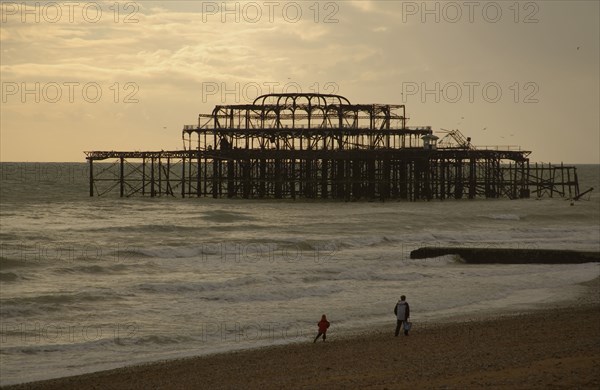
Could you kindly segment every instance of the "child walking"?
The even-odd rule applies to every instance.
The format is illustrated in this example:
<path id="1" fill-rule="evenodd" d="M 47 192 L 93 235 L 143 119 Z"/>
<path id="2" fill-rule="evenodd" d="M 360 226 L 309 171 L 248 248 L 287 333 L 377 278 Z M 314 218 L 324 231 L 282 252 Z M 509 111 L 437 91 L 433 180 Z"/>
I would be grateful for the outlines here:
<path id="1" fill-rule="evenodd" d="M 330 325 L 330 323 L 328 322 L 325 314 L 323 314 L 321 319 L 318 323 L 318 333 L 316 337 L 313 342 L 314 344 L 318 340 L 321 335 L 322 337 L 324 342 L 326 339 L 326 332 Z"/>

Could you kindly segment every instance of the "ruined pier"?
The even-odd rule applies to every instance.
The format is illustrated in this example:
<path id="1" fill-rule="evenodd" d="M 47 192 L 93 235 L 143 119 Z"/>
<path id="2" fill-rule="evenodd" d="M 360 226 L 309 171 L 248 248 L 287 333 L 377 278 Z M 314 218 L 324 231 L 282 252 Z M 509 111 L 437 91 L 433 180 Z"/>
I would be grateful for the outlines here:
<path id="1" fill-rule="evenodd" d="M 85 153 L 89 164 L 89 194 L 94 197 L 117 192 L 122 198 L 134 195 L 229 198 L 243 198 L 371 200 L 402 199 L 411 201 L 441 199 L 507 198 L 511 199 L 548 196 L 576 197 L 579 193 L 576 168 L 562 165 L 529 164 L 529 152 L 513 146 L 476 147 L 457 130 L 445 132 L 441 140 L 428 126 L 409 127 L 404 105 L 378 104 L 352 104 L 343 96 L 320 94 L 269 94 L 258 97 L 252 104 L 216 106 L 211 114 L 200 114 L 197 124 L 184 126 L 182 133 L 183 149 L 172 151 L 90 151 Z"/>

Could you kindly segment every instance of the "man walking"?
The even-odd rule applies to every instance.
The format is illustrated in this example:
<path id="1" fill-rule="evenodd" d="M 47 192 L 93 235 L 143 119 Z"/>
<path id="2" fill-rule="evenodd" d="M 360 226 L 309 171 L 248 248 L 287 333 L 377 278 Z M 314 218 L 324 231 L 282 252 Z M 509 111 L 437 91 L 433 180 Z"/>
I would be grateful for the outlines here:
<path id="1" fill-rule="evenodd" d="M 394 310 L 394 314 L 396 314 L 397 318 L 397 324 L 395 332 L 396 338 L 399 334 L 400 328 L 404 325 L 404 335 L 408 337 L 408 320 L 410 316 L 410 309 L 409 305 L 406 301 L 406 298 L 403 294 L 400 299 L 397 303 Z"/>

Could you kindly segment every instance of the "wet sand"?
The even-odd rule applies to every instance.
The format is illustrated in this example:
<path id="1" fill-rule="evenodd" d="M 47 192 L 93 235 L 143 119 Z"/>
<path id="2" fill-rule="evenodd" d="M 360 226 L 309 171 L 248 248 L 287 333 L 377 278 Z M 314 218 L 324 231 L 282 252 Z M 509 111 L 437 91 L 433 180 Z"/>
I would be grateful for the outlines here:
<path id="1" fill-rule="evenodd" d="M 389 327 L 341 338 L 336 336 L 335 327 L 331 328 L 327 342 L 302 343 L 148 364 L 8 387 L 12 389 L 234 389 L 362 389 L 433 388 L 448 389 L 493 388 L 520 389 L 528 388 L 600 389 L 600 315 L 599 278 L 586 284 L 590 291 L 576 301 L 541 310 L 475 319 L 467 318 L 444 324 L 414 324 L 410 336 L 393 337 L 395 323 L 391 321 Z"/>

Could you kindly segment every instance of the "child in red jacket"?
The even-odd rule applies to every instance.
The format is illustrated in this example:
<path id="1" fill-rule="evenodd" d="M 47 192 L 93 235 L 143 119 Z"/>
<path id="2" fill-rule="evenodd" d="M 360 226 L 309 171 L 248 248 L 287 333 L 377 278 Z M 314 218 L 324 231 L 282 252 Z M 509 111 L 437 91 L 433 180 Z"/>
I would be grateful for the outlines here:
<path id="1" fill-rule="evenodd" d="M 326 332 L 330 325 L 330 323 L 328 322 L 325 314 L 323 314 L 321 319 L 318 323 L 318 333 L 316 337 L 313 342 L 316 343 L 317 339 L 321 336 L 322 336 L 324 342 L 326 339 Z"/>

